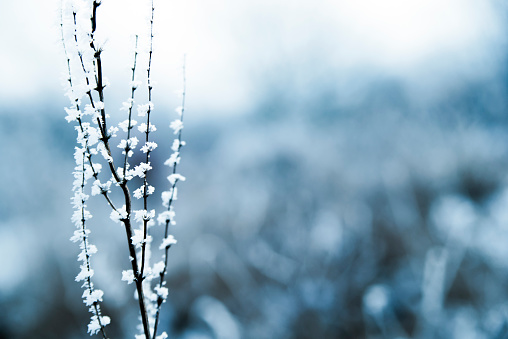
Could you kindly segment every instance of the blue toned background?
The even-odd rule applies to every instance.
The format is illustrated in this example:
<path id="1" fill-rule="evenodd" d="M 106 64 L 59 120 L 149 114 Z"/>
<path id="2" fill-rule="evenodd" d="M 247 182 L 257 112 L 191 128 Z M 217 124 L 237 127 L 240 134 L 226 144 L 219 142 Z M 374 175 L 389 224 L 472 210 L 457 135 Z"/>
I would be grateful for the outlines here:
<path id="1" fill-rule="evenodd" d="M 172 230 L 179 242 L 170 251 L 169 296 L 160 325 L 174 338 L 190 339 L 285 338 L 504 338 L 508 336 L 508 80 L 507 7 L 501 0 L 418 0 L 218 1 L 190 0 L 186 1 L 156 1 L 154 73 L 158 83 L 154 90 L 159 165 L 168 157 L 174 108 L 181 103 L 174 92 L 181 89 L 182 55 L 187 53 L 187 105 L 180 172 L 188 178 L 179 184 L 179 199 L 175 205 L 177 225 Z M 0 195 L 0 338 L 85 338 L 89 314 L 81 301 L 81 288 L 73 279 L 78 272 L 77 246 L 68 240 L 73 232 L 70 203 L 75 131 L 64 119 L 67 102 L 64 94 L 65 63 L 59 34 L 59 1 L 1 1 L 0 7 Z M 92 200 L 91 241 L 100 249 L 94 260 L 96 286 L 105 291 L 104 312 L 112 317 L 111 338 L 131 338 L 137 319 L 133 287 L 120 281 L 121 271 L 129 267 L 124 231 L 110 220 L 108 208 L 99 197 Z M 104 1 L 99 10 L 99 29 L 107 40 L 104 53 L 105 71 L 111 85 L 106 91 L 106 105 L 113 119 L 121 120 L 121 102 L 128 97 L 132 35 L 146 20 L 135 10 L 137 1 Z M 166 166 L 154 166 L 151 179 L 157 188 L 153 205 L 166 184 Z"/>

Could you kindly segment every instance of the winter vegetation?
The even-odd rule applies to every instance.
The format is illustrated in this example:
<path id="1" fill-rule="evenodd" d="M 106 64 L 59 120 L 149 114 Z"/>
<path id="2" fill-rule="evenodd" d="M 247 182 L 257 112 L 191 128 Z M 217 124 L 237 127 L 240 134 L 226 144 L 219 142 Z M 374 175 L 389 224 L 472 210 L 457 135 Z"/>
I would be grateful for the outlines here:
<path id="1" fill-rule="evenodd" d="M 385 0 L 332 1 L 224 0 L 147 1 L 126 0 L 66 1 L 62 7 L 31 0 L 1 3 L 0 13 L 7 13 L 0 24 L 0 64 L 0 126 L 0 173 L 4 180 L 0 188 L 0 338 L 106 338 L 249 339 L 423 338 L 486 339 L 507 337 L 508 329 L 508 66 L 508 7 L 499 0 Z M 186 53 L 185 104 L 181 56 Z M 91 22 L 95 5 L 96 30 Z M 181 131 L 187 143 L 182 149 Z"/>
<path id="2" fill-rule="evenodd" d="M 108 128 L 111 119 L 106 110 L 106 92 L 108 88 L 102 61 L 103 43 L 96 38 L 97 26 L 97 17 L 100 13 L 101 0 L 63 2 L 61 24 L 63 48 L 66 56 L 68 71 L 68 89 L 66 94 L 71 104 L 66 110 L 68 122 L 73 123 L 77 134 L 77 143 L 74 154 L 75 161 L 72 205 L 74 212 L 71 219 L 76 228 L 71 241 L 79 244 L 81 251 L 78 256 L 80 271 L 74 280 L 83 284 L 83 302 L 88 308 L 92 316 L 87 330 L 91 335 L 99 333 L 104 339 L 108 338 L 106 327 L 112 321 L 100 308 L 105 292 L 95 287 L 92 256 L 99 250 L 90 241 L 92 215 L 87 205 L 90 196 L 102 195 L 106 204 L 111 208 L 110 219 L 124 227 L 127 240 L 127 255 L 132 267 L 123 271 L 121 280 L 135 285 L 141 323 L 136 338 L 157 339 L 167 338 L 167 332 L 162 332 L 159 336 L 157 331 L 162 304 L 166 302 L 168 291 L 165 279 L 168 262 L 168 251 L 177 241 L 170 232 L 170 227 L 176 224 L 173 203 L 177 198 L 177 183 L 186 179 L 176 171 L 180 160 L 180 151 L 185 142 L 181 139 L 182 134 L 185 97 L 185 74 L 181 106 L 177 108 L 178 118 L 171 123 L 170 127 L 176 137 L 171 143 L 172 154 L 163 164 L 169 167 L 167 190 L 160 192 L 165 211 L 156 214 L 155 209 L 150 209 L 148 199 L 155 191 L 155 187 L 149 184 L 148 177 L 152 166 L 151 155 L 159 145 L 150 138 L 156 130 L 153 120 L 154 104 L 152 100 L 153 81 L 151 77 L 152 69 L 154 6 L 153 0 L 147 10 L 151 10 L 147 50 L 140 49 L 136 34 L 130 86 L 130 95 L 118 111 L 125 114 L 126 119 Z M 164 237 L 156 243 L 162 253 L 162 259 L 153 263 L 151 247 L 154 240 L 149 229 L 157 224 L 164 226 Z M 146 79 L 139 76 L 138 57 L 147 57 Z M 145 82 L 147 91 L 146 99 L 135 99 L 136 91 Z M 117 201 L 111 196 L 114 189 L 121 191 L 122 198 Z M 135 152 L 142 152 L 141 161 L 136 164 L 132 161 Z M 116 143 L 122 154 L 113 154 L 112 148 Z M 142 121 L 137 127 L 134 110 Z M 117 140 L 117 134 L 122 134 L 123 138 Z"/>

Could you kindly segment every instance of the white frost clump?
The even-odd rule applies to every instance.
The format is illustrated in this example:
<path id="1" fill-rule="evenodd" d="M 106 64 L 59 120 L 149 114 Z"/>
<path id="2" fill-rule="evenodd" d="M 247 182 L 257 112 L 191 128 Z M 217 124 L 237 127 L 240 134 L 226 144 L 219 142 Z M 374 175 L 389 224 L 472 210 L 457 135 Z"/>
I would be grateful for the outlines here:
<path id="1" fill-rule="evenodd" d="M 94 271 L 93 269 L 89 269 L 87 265 L 85 264 L 80 266 L 81 270 L 79 274 L 76 276 L 75 281 L 77 282 L 90 278 L 94 275 Z"/>
<path id="2" fill-rule="evenodd" d="M 125 204 L 121 209 L 113 210 L 110 215 L 110 219 L 117 223 L 118 223 L 122 220 L 127 218 L 127 213 L 125 209 Z"/>
<path id="3" fill-rule="evenodd" d="M 102 302 L 104 293 L 102 290 L 97 289 L 92 291 L 91 293 L 89 289 L 85 289 L 83 293 L 82 298 L 84 299 L 84 303 L 88 306 L 90 306 L 97 302 Z"/>
<path id="4" fill-rule="evenodd" d="M 86 237 L 91 231 L 87 229 L 85 231 L 83 235 L 83 230 L 80 229 L 76 230 L 75 230 L 72 237 L 69 239 L 73 242 L 83 241 L 83 236 L 85 236 Z"/>
<path id="5" fill-rule="evenodd" d="M 95 314 L 91 317 L 91 321 L 88 326 L 88 332 L 91 335 L 97 334 L 100 330 L 101 326 L 99 325 L 101 324 L 104 326 L 108 325 L 111 321 L 109 317 L 107 316 L 101 316 L 100 319 L 100 324 L 98 318 Z"/>
<path id="6" fill-rule="evenodd" d="M 173 128 L 174 134 L 178 134 L 183 128 L 183 122 L 181 120 L 177 119 L 170 123 L 170 127 L 172 130 Z"/>
<path id="7" fill-rule="evenodd" d="M 122 276 L 121 280 L 124 281 L 125 281 L 129 284 L 133 283 L 135 279 L 134 274 L 132 269 L 130 270 L 123 270 L 122 272 Z"/>
<path id="8" fill-rule="evenodd" d="M 142 186 L 138 188 L 139 189 L 134 190 L 133 194 L 136 199 L 141 199 L 143 197 L 144 187 L 145 186 Z"/>
<path id="9" fill-rule="evenodd" d="M 167 298 L 168 294 L 168 288 L 164 287 L 155 286 L 154 289 L 157 293 L 157 295 L 161 297 L 164 301 Z"/>
<path id="10" fill-rule="evenodd" d="M 101 180 L 95 180 L 92 186 L 91 191 L 92 196 L 93 196 L 104 193 L 109 193 L 110 191 L 111 183 L 113 182 L 109 181 L 103 184 L 99 181 Z"/>
<path id="11" fill-rule="evenodd" d="M 150 235 L 147 235 L 145 239 L 144 235 L 144 231 L 140 229 L 136 229 L 134 230 L 134 234 L 131 238 L 133 245 L 137 248 L 141 248 L 142 244 L 146 242 L 151 242 L 152 238 Z"/>
<path id="12" fill-rule="evenodd" d="M 150 195 L 154 193 L 155 189 L 153 186 L 149 185 L 147 187 L 147 195 Z"/>
<path id="13" fill-rule="evenodd" d="M 145 210 L 135 210 L 133 211 L 134 215 L 134 219 L 135 221 L 140 223 L 144 221 L 144 220 L 148 220 L 148 221 L 154 218 L 155 216 L 155 210 L 153 209 L 149 212 Z"/>
<path id="14" fill-rule="evenodd" d="M 171 154 L 170 158 L 169 158 L 165 161 L 164 165 L 171 167 L 172 167 L 180 162 L 179 152 L 175 152 Z"/>
<path id="15" fill-rule="evenodd" d="M 143 123 L 138 126 L 138 131 L 142 133 L 149 132 L 154 132 L 156 131 L 156 127 L 151 123 L 150 122 L 148 126 L 146 123 Z"/>
<path id="16" fill-rule="evenodd" d="M 153 266 L 152 270 L 153 274 L 158 275 L 164 271 L 165 265 L 163 261 L 160 261 L 153 265 Z"/>
<path id="17" fill-rule="evenodd" d="M 129 120 L 124 120 L 126 121 L 121 122 L 118 124 L 119 128 L 120 128 L 125 132 L 127 132 L 129 127 Z M 130 124 L 131 128 L 137 124 L 137 121 L 131 119 L 130 122 Z"/>
<path id="18" fill-rule="evenodd" d="M 156 339 L 167 339 L 168 337 L 167 333 L 166 332 L 162 332 L 160 335 L 156 336 Z"/>
<path id="19" fill-rule="evenodd" d="M 147 103 L 149 104 L 138 105 L 137 111 L 138 109 L 138 114 L 140 117 L 144 117 L 147 113 L 149 111 L 153 110 L 154 106 L 152 102 Z"/>
<path id="20" fill-rule="evenodd" d="M 100 152 L 103 157 L 107 162 L 112 163 L 113 161 L 113 159 L 111 155 L 109 155 L 109 154 L 103 143 L 99 143 L 97 146 L 97 151 Z"/>
<path id="21" fill-rule="evenodd" d="M 167 177 L 168 181 L 173 185 L 179 180 L 184 181 L 186 180 L 186 178 L 180 174 L 176 173 L 174 174 L 172 174 Z"/>
<path id="22" fill-rule="evenodd" d="M 135 89 L 142 84 L 142 82 L 138 80 L 135 80 L 130 82 L 131 88 Z"/>
<path id="23" fill-rule="evenodd" d="M 141 149 L 142 152 L 145 153 L 151 152 L 156 149 L 158 145 L 154 142 L 146 142 L 146 143 Z"/>
<path id="24" fill-rule="evenodd" d="M 112 137 L 116 137 L 119 130 L 117 127 L 113 126 L 108 129 L 108 135 L 110 135 Z"/>
<path id="25" fill-rule="evenodd" d="M 127 139 L 129 140 L 122 139 L 117 147 L 122 149 L 126 149 L 127 147 L 130 149 L 135 149 L 139 141 L 136 136 L 131 138 Z"/>
<path id="26" fill-rule="evenodd" d="M 147 171 L 151 170 L 152 168 L 150 164 L 151 163 L 141 163 L 137 166 L 132 170 L 131 170 L 129 174 L 133 176 L 139 176 L 140 178 L 144 178 Z"/>
<path id="27" fill-rule="evenodd" d="M 137 229 L 134 230 L 134 235 L 131 237 L 132 243 L 136 248 L 140 248 L 142 244 L 144 241 L 144 234 L 143 230 Z"/>
<path id="28" fill-rule="evenodd" d="M 144 186 L 141 186 L 133 192 L 134 197 L 138 199 L 142 198 L 144 193 Z M 156 190 L 155 189 L 153 186 L 149 185 L 147 185 L 147 189 L 146 194 L 149 195 L 154 194 L 152 193 Z"/>
<path id="29" fill-rule="evenodd" d="M 67 114 L 68 115 L 64 118 L 69 122 L 75 121 L 80 118 L 81 118 L 81 112 L 74 108 L 69 109 L 68 107 L 64 108 Z"/>
<path id="30" fill-rule="evenodd" d="M 171 149 L 175 152 L 177 152 L 181 146 L 185 146 L 186 143 L 183 141 L 178 140 L 180 139 L 174 139 Z"/>
<path id="31" fill-rule="evenodd" d="M 163 241 L 159 248 L 160 250 L 165 249 L 165 248 L 177 243 L 177 241 L 174 237 L 173 235 L 168 235 L 168 237 L 163 239 Z"/>
<path id="32" fill-rule="evenodd" d="M 178 191 L 177 187 L 174 187 L 174 188 L 167 191 L 162 192 L 161 195 L 162 203 L 164 207 L 168 207 L 169 205 L 170 200 L 172 200 L 174 201 L 178 199 Z"/>
<path id="33" fill-rule="evenodd" d="M 89 257 L 93 254 L 97 253 L 97 247 L 94 245 L 88 244 L 87 249 L 83 248 L 83 250 L 79 253 L 78 257 L 78 261 L 80 261 L 84 262 L 88 259 L 86 258 Z M 81 245 L 80 247 L 83 247 L 81 242 L 80 246 Z"/>
<path id="34" fill-rule="evenodd" d="M 171 225 L 175 225 L 177 223 L 174 221 L 175 213 L 171 207 L 169 211 L 165 211 L 159 214 L 157 220 L 159 224 L 164 224 L 168 221 Z"/>
<path id="35" fill-rule="evenodd" d="M 134 101 L 131 97 L 124 102 L 122 102 L 122 107 L 119 109 L 122 110 L 128 111 L 133 108 L 132 107 Z"/>
<path id="36" fill-rule="evenodd" d="M 176 113 L 180 116 L 182 116 L 184 108 L 182 107 L 184 106 L 178 106 L 175 110 Z"/>

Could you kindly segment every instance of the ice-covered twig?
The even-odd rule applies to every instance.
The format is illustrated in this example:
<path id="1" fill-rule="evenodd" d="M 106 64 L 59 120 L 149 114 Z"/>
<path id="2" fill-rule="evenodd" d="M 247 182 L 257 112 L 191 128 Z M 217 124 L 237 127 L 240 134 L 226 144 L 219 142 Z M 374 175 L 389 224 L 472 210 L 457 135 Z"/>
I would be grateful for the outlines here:
<path id="1" fill-rule="evenodd" d="M 86 226 L 86 220 L 92 217 L 86 208 L 86 201 L 89 197 L 85 193 L 85 187 L 87 179 L 87 171 L 97 178 L 97 173 L 91 160 L 91 154 L 89 144 L 90 134 L 85 131 L 85 128 L 80 118 L 81 114 L 76 114 L 75 119 L 79 125 L 79 129 L 84 137 L 81 141 L 81 148 L 76 148 L 76 161 L 77 165 L 74 173 L 75 179 L 73 189 L 74 193 L 73 202 L 75 209 L 73 220 L 77 228 L 71 240 L 74 242 L 80 242 L 81 253 L 78 256 L 78 261 L 82 261 L 81 269 L 80 273 L 76 276 L 76 281 L 85 281 L 83 285 L 85 288 L 83 295 L 85 305 L 90 306 L 90 311 L 92 314 L 91 321 L 88 327 L 88 333 L 94 334 L 100 331 L 104 339 L 108 338 L 104 327 L 110 323 L 110 318 L 102 315 L 101 309 L 99 304 L 102 300 L 103 293 L 100 289 L 95 289 L 91 278 L 93 275 L 90 262 L 91 255 L 97 251 L 97 248 L 89 243 L 88 236 L 90 232 Z M 71 92 L 73 87 L 70 59 L 65 42 L 63 27 L 63 8 L 62 6 L 61 19 L 61 30 L 63 47 L 67 62 L 68 76 L 68 82 Z M 76 112 L 81 112 L 78 98 L 74 97 L 72 103 Z M 104 194 L 105 198 L 110 202 L 106 192 Z M 88 169 L 85 163 L 89 162 Z"/>
<path id="2" fill-rule="evenodd" d="M 163 251 L 163 268 L 159 274 L 157 306 L 155 321 L 154 333 L 153 338 L 155 339 L 159 321 L 161 306 L 167 297 L 167 289 L 164 287 L 165 283 L 165 276 L 167 271 L 168 259 L 168 251 L 172 244 L 177 243 L 173 236 L 169 234 L 169 224 L 175 224 L 174 217 L 175 214 L 172 207 L 173 201 L 177 199 L 177 190 L 176 185 L 179 180 L 184 181 L 186 178 L 177 173 L 177 166 L 180 160 L 180 148 L 186 144 L 182 139 L 183 122 L 185 106 L 186 84 L 186 61 L 184 56 L 182 71 L 182 97 L 181 106 L 176 109 L 179 116 L 171 125 L 179 127 L 173 129 L 177 137 L 173 142 L 172 149 L 172 154 L 165 164 L 170 166 L 172 174 L 168 178 L 170 185 L 170 190 L 162 193 L 163 205 L 168 209 L 159 215 L 159 222 L 165 224 L 164 238 L 160 247 Z"/>
<path id="3" fill-rule="evenodd" d="M 146 152 L 145 163 L 150 165 L 150 155 L 152 151 L 152 147 L 149 147 L 150 144 L 149 137 L 150 132 L 155 130 L 150 121 L 151 112 L 153 108 L 152 99 L 152 92 L 153 86 L 151 78 L 151 68 L 153 48 L 153 33 L 154 11 L 153 0 L 151 0 L 151 7 L 150 30 L 150 43 L 148 59 L 147 75 L 148 97 L 148 104 L 146 112 L 146 129 L 144 130 L 145 136 L 145 148 Z M 141 274 L 143 277 L 145 266 L 147 247 L 147 240 L 146 242 L 148 228 L 148 224 L 151 219 L 145 218 L 143 220 L 143 238 L 141 258 Z M 153 190 L 149 187 L 146 172 L 143 179 L 143 207 L 145 211 L 148 211 L 148 197 Z"/>
<path id="4" fill-rule="evenodd" d="M 185 100 L 185 74 L 182 107 L 179 111 L 180 117 L 169 125 L 178 136 L 172 147 L 174 152 L 166 162 L 172 169 L 169 179 L 171 192 L 163 192 L 164 205 L 169 209 L 159 215 L 159 219 L 164 217 L 166 221 L 165 236 L 160 247 L 164 251 L 164 259 L 151 267 L 149 263 L 151 257 L 149 227 L 154 221 L 156 211 L 148 209 L 148 197 L 155 189 L 148 184 L 147 172 L 152 168 L 150 160 L 151 153 L 156 149 L 157 144 L 150 140 L 150 135 L 155 129 L 151 121 L 153 84 L 151 70 L 152 65 L 153 43 L 154 1 L 151 0 L 150 39 L 147 74 L 148 102 L 138 108 L 140 115 L 147 118 L 138 128 L 139 132 L 144 133 L 144 144 L 139 150 L 145 154 L 145 160 L 132 168 L 128 160 L 134 153 L 138 140 L 131 132 L 136 122 L 131 118 L 135 91 L 139 83 L 136 78 L 136 63 L 138 55 L 137 35 L 131 81 L 131 96 L 123 106 L 128 112 L 128 119 L 108 129 L 105 102 L 105 79 L 103 75 L 102 49 L 96 40 L 97 16 L 101 0 L 88 0 L 78 1 L 68 0 L 67 15 L 68 20 L 64 22 L 64 13 L 62 5 L 62 40 L 68 68 L 68 95 L 72 103 L 71 107 L 67 109 L 67 121 L 76 123 L 78 145 L 75 155 L 76 162 L 73 201 L 76 210 L 72 218 L 78 228 L 72 240 L 81 242 L 81 252 L 77 259 L 83 262 L 77 280 L 84 281 L 85 292 L 83 297 L 92 314 L 92 320 L 88 327 L 91 334 L 101 332 L 106 339 L 104 327 L 111 321 L 108 317 L 102 316 L 99 303 L 103 297 L 102 291 L 95 289 L 91 279 L 93 272 L 90 261 L 91 255 L 96 252 L 96 247 L 90 244 L 88 240 L 89 231 L 85 222 L 92 216 L 85 207 L 90 195 L 102 194 L 112 210 L 111 219 L 124 225 L 132 269 L 123 272 L 122 279 L 135 284 L 141 319 L 142 328 L 140 337 L 147 339 L 156 338 L 166 338 L 167 334 L 156 335 L 161 303 L 166 300 L 168 292 L 163 282 L 167 268 L 167 251 L 176 241 L 168 232 L 169 223 L 174 224 L 174 214 L 171 204 L 176 198 L 176 182 L 186 179 L 176 172 L 176 165 L 179 161 L 179 150 L 184 143 L 181 139 L 181 130 L 183 126 L 183 107 Z M 114 159 L 111 149 L 111 140 L 121 128 L 126 134 L 126 139 L 122 139 L 118 146 L 123 150 L 124 156 L 119 159 Z M 129 188 L 132 179 L 137 176 L 143 179 L 143 185 L 133 192 L 134 197 L 142 199 L 143 209 L 134 210 L 132 198 Z M 123 197 L 123 207 L 118 209 L 111 198 L 110 191 L 115 188 L 121 190 Z M 107 175 L 111 177 L 105 182 L 99 181 L 103 174 L 101 162 L 109 169 Z M 152 282 L 158 275 L 161 279 L 152 291 Z M 66 42 L 74 47 L 71 55 L 67 49 Z M 92 161 L 97 153 L 103 157 L 96 162 Z M 115 160 L 122 163 L 118 169 L 115 165 Z M 133 223 L 140 225 L 139 229 L 133 229 Z M 80 101 L 85 97 L 86 105 Z M 93 184 L 87 184 L 93 177 Z"/>

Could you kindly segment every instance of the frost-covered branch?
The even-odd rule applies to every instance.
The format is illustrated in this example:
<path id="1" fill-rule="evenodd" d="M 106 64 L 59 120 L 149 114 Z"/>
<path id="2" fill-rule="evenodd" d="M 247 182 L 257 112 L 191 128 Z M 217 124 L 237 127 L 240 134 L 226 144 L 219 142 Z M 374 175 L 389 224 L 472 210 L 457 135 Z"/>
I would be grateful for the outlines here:
<path id="1" fill-rule="evenodd" d="M 169 177 L 172 193 L 163 192 L 164 205 L 169 209 L 158 216 L 167 218 L 165 233 L 160 249 L 164 249 L 164 259 L 153 265 L 149 265 L 151 255 L 150 246 L 152 238 L 149 234 L 149 227 L 155 224 L 155 210 L 149 210 L 149 197 L 156 189 L 148 184 L 147 173 L 153 168 L 149 157 L 158 145 L 150 139 L 151 133 L 156 130 L 151 121 L 151 115 L 154 106 L 152 102 L 152 71 L 154 3 L 150 0 L 151 19 L 150 24 L 147 77 L 148 103 L 138 106 L 138 114 L 146 119 L 137 130 L 144 135 L 144 145 L 138 150 L 145 154 L 144 161 L 132 167 L 129 160 L 133 156 L 139 141 L 132 131 L 137 122 L 131 118 L 135 92 L 140 83 L 136 77 L 138 51 L 138 35 L 136 41 L 130 86 L 130 97 L 122 106 L 128 113 L 127 120 L 107 129 L 108 117 L 105 105 L 106 86 L 102 58 L 102 49 L 96 38 L 98 10 L 101 0 L 68 0 L 62 3 L 61 30 L 68 71 L 68 96 L 72 105 L 66 109 L 68 122 L 74 122 L 77 134 L 76 161 L 73 202 L 75 210 L 72 220 L 78 228 L 71 240 L 80 242 L 81 252 L 77 259 L 82 262 L 81 270 L 76 280 L 84 281 L 85 290 L 83 297 L 92 314 L 89 331 L 92 335 L 100 331 L 106 339 L 104 327 L 111 320 L 101 314 L 100 303 L 103 298 L 103 291 L 94 288 L 91 278 L 93 274 L 90 258 L 98 249 L 90 244 L 88 237 L 89 232 L 85 222 L 91 218 L 91 214 L 86 208 L 86 202 L 90 196 L 101 194 L 111 208 L 111 220 L 123 224 L 127 240 L 131 269 L 122 271 L 122 280 L 135 284 L 141 321 L 141 334 L 135 337 L 150 339 L 155 338 L 162 339 L 167 337 L 166 333 L 156 334 L 161 305 L 169 293 L 163 282 L 167 268 L 167 249 L 176 241 L 168 232 L 169 223 L 174 224 L 173 217 L 172 201 L 176 199 L 176 182 L 185 178 L 176 173 L 180 147 L 184 144 L 181 140 L 183 108 L 178 119 L 171 123 L 171 127 L 178 136 L 173 147 L 174 153 L 166 163 L 170 162 L 173 169 Z M 117 161 L 122 163 L 121 167 L 115 167 L 115 156 L 111 150 L 111 143 L 121 129 L 127 136 L 117 144 L 123 154 Z M 143 185 L 133 191 L 134 198 L 142 199 L 142 209 L 135 209 L 129 187 L 136 176 L 143 180 Z M 122 203 L 114 203 L 109 193 L 118 188 L 122 193 Z M 109 178 L 101 183 L 103 165 L 109 169 Z M 161 280 L 152 288 L 152 282 L 158 275 Z M 67 47 L 71 43 L 74 48 L 70 53 Z M 83 105 L 82 98 L 89 103 Z M 140 228 L 133 228 L 136 223 Z"/>
<path id="2" fill-rule="evenodd" d="M 151 2 L 150 36 L 149 59 L 148 58 L 147 76 L 148 98 L 148 104 L 146 112 L 146 127 L 140 125 L 140 132 L 144 129 L 145 137 L 145 146 L 143 149 L 146 155 L 145 160 L 145 164 L 150 165 L 150 155 L 152 151 L 156 146 L 156 144 L 149 141 L 149 135 L 151 131 L 156 131 L 155 126 L 152 125 L 150 121 L 151 112 L 153 108 L 152 99 L 152 91 L 153 87 L 151 77 L 151 68 L 153 48 L 153 25 L 154 13 L 153 0 Z M 141 258 L 141 275 L 143 276 L 145 266 L 147 246 L 147 238 L 148 224 L 150 220 L 149 218 L 143 218 L 143 238 Z M 154 190 L 154 187 L 148 185 L 146 172 L 143 179 L 143 195 L 142 193 L 144 211 L 148 211 L 148 196 L 152 194 Z"/>
<path id="3" fill-rule="evenodd" d="M 87 180 L 90 175 L 97 177 L 97 173 L 91 160 L 91 153 L 89 145 L 91 135 L 85 130 L 86 128 L 81 119 L 79 100 L 73 96 L 72 101 L 76 113 L 76 120 L 79 125 L 78 142 L 81 136 L 81 148 L 76 147 L 75 155 L 76 165 L 74 175 L 75 178 L 73 187 L 74 195 L 72 200 L 75 210 L 72 220 L 77 228 L 70 240 L 74 242 L 80 242 L 81 253 L 78 256 L 78 261 L 82 261 L 80 273 L 76 276 L 76 281 L 84 281 L 83 287 L 85 288 L 83 295 L 83 302 L 90 307 L 89 309 L 92 314 L 91 321 L 88 327 L 88 333 L 94 334 L 100 331 L 104 339 L 108 338 L 104 327 L 110 323 L 110 318 L 102 315 L 101 309 L 99 304 L 102 300 L 103 293 L 100 289 L 95 289 L 91 279 L 94 272 L 91 268 L 90 258 L 92 254 L 97 252 L 96 246 L 90 244 L 88 237 L 90 232 L 86 227 L 86 221 L 92 217 L 91 213 L 86 209 L 86 201 L 90 197 L 84 193 Z M 71 62 L 68 54 L 63 31 L 63 8 L 62 10 L 61 25 L 62 41 L 63 47 L 67 62 L 69 88 L 72 92 L 73 85 L 72 81 Z M 105 197 L 109 200 L 105 192 Z M 89 163 L 87 167 L 87 160 Z"/>
<path id="4" fill-rule="evenodd" d="M 171 154 L 170 158 L 166 160 L 165 164 L 171 168 L 171 175 L 167 177 L 170 184 L 170 190 L 162 192 L 162 199 L 163 205 L 167 210 L 158 216 L 158 222 L 165 225 L 164 238 L 160 246 L 163 251 L 163 255 L 162 268 L 159 274 L 159 282 L 156 290 L 158 295 L 157 300 L 157 306 L 155 322 L 154 339 L 156 334 L 159 321 L 161 306 L 166 300 L 169 291 L 164 287 L 165 283 L 165 276 L 167 271 L 168 259 L 168 252 L 170 247 L 177 242 L 175 238 L 169 234 L 169 225 L 175 225 L 176 223 L 174 219 L 175 215 L 172 204 L 177 198 L 177 189 L 176 185 L 179 180 L 185 181 L 185 177 L 177 173 L 177 166 L 180 161 L 180 148 L 186 144 L 182 139 L 183 122 L 185 105 L 186 83 L 186 63 L 184 58 L 182 72 L 182 81 L 181 104 L 176 110 L 179 117 L 169 125 L 177 136 L 173 141 L 172 148 L 173 153 Z"/>

